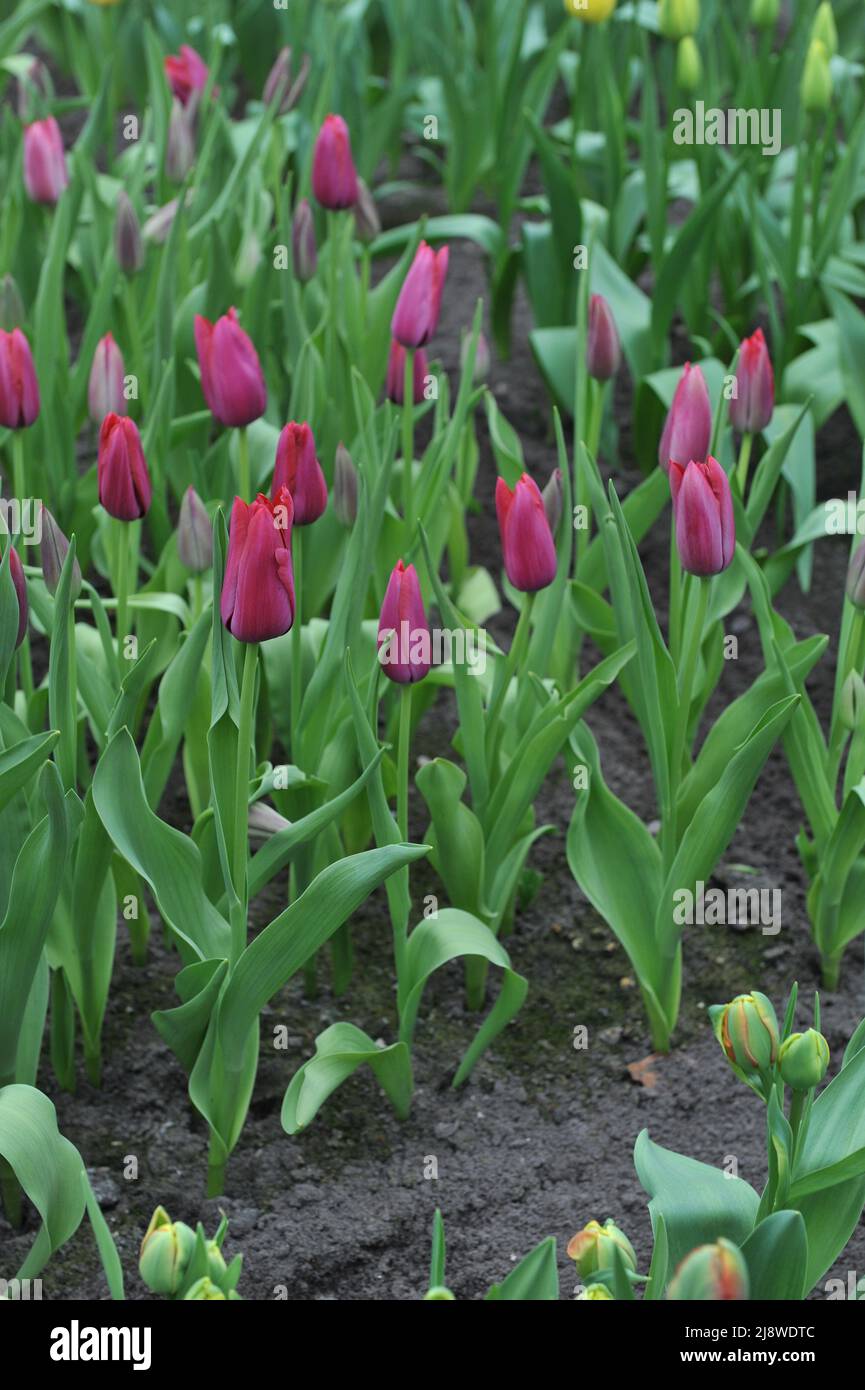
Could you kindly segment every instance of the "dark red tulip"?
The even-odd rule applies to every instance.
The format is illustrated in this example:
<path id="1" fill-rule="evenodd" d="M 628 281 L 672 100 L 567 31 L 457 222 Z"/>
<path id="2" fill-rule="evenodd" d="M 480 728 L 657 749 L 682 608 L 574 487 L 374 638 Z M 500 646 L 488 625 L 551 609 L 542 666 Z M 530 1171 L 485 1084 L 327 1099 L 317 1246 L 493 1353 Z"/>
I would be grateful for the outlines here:
<path id="1" fill-rule="evenodd" d="M 762 329 L 758 328 L 752 336 L 743 340 L 741 344 L 736 378 L 737 384 L 737 396 L 730 401 L 730 417 L 733 427 L 742 433 L 759 433 L 770 423 L 774 409 L 774 372 Z"/>
<path id="2" fill-rule="evenodd" d="M 729 479 L 720 464 L 710 456 L 706 462 L 691 461 L 685 468 L 671 460 L 669 474 L 673 504 L 677 547 L 683 570 L 699 577 L 706 577 L 722 572 L 731 564 L 735 549 L 735 520 Z"/>
<path id="3" fill-rule="evenodd" d="M 350 135 L 346 123 L 341 116 L 331 114 L 326 117 L 317 137 L 313 156 L 312 185 L 314 195 L 320 205 L 329 210 L 338 211 L 354 206 L 358 197 L 358 180 L 351 149 Z"/>
<path id="4" fill-rule="evenodd" d="M 587 341 L 587 369 L 590 376 L 599 381 L 607 381 L 617 374 L 621 360 L 621 349 L 619 337 L 612 311 L 606 299 L 601 295 L 593 294 L 590 299 Z"/>
<path id="5" fill-rule="evenodd" d="M 309 424 L 292 422 L 285 426 L 279 437 L 273 483 L 274 498 L 283 487 L 290 492 L 293 504 L 293 519 L 295 527 L 314 523 L 326 511 L 328 496 L 327 485 L 317 457 L 314 436 Z"/>
<path id="6" fill-rule="evenodd" d="M 235 497 L 231 516 L 228 553 L 220 603 L 221 619 L 236 640 L 248 643 L 262 642 L 285 634 L 292 626 L 295 614 L 295 594 L 291 552 L 292 500 L 287 489 L 282 489 L 273 501 L 260 494 L 250 506 L 239 497 Z"/>
<path id="7" fill-rule="evenodd" d="M 399 684 L 415 683 L 426 677 L 431 665 L 431 639 L 418 578 L 413 564 L 406 567 L 401 559 L 392 571 L 380 612 L 378 636 L 378 656 L 384 672 L 390 679 Z"/>
<path id="8" fill-rule="evenodd" d="M 179 54 L 166 56 L 164 60 L 164 70 L 173 94 L 184 106 L 188 103 L 193 93 L 205 91 L 209 76 L 209 69 L 199 54 L 190 45 L 182 45 Z"/>
<path id="9" fill-rule="evenodd" d="M 512 586 L 521 592 L 535 592 L 551 584 L 557 572 L 557 559 L 555 546 L 543 498 L 535 482 L 528 474 L 524 473 L 512 492 L 500 476 L 497 481 L 495 498 L 502 548 L 507 576 Z"/>
<path id="10" fill-rule="evenodd" d="M 214 324 L 199 315 L 195 316 L 194 329 L 203 393 L 213 415 L 224 425 L 231 427 L 244 427 L 264 414 L 267 401 L 267 390 L 258 355 L 249 337 L 239 325 L 236 309 L 232 308 Z"/>
<path id="11" fill-rule="evenodd" d="M 712 434 L 712 411 L 706 382 L 700 367 L 686 364 L 676 390 L 661 438 L 659 450 L 659 462 L 664 471 L 669 471 L 670 460 L 674 460 L 683 467 L 691 460 L 704 462 L 708 456 Z"/>
<path id="12" fill-rule="evenodd" d="M 98 490 L 100 503 L 111 516 L 119 520 L 130 522 L 143 517 L 149 509 L 152 497 L 152 487 L 137 426 L 128 416 L 121 416 L 112 412 L 106 416 L 101 428 L 98 455 Z"/>

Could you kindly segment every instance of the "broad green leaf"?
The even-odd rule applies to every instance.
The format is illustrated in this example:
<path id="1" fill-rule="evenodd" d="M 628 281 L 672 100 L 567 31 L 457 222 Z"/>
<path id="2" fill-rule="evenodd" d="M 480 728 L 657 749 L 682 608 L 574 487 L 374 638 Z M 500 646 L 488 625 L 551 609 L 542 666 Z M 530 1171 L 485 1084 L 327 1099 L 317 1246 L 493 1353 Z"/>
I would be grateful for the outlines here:
<path id="1" fill-rule="evenodd" d="M 399 1117 L 405 1119 L 409 1110 L 413 1088 L 412 1072 L 409 1048 L 403 1041 L 381 1048 L 362 1030 L 349 1023 L 341 1022 L 331 1026 L 316 1038 L 316 1053 L 295 1074 L 284 1097 L 281 1115 L 282 1127 L 290 1134 L 296 1134 L 307 1126 L 331 1094 L 361 1066 L 369 1065 Z"/>

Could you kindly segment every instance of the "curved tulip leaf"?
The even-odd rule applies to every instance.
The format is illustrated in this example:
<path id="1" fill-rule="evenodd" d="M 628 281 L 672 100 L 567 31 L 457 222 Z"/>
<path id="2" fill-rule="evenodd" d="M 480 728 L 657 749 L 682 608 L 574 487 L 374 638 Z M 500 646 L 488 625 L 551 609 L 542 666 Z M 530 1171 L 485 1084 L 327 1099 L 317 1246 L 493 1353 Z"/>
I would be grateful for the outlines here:
<path id="1" fill-rule="evenodd" d="M 340 1022 L 331 1026 L 316 1038 L 316 1053 L 295 1074 L 285 1094 L 281 1115 L 282 1127 L 290 1134 L 296 1134 L 307 1126 L 330 1095 L 361 1066 L 368 1065 L 400 1118 L 405 1118 L 409 1110 L 413 1086 L 410 1052 L 406 1043 L 400 1042 L 387 1047 L 380 1047 L 364 1032 L 350 1023 Z"/>
<path id="2" fill-rule="evenodd" d="M 430 840 L 432 844 L 431 860 L 445 887 L 451 903 L 478 917 L 482 916 L 482 887 L 484 879 L 484 841 L 482 828 L 475 814 L 461 799 L 467 783 L 466 775 L 458 766 L 446 759 L 436 758 L 417 770 L 415 782 L 427 805 L 432 821 Z"/>
<path id="3" fill-rule="evenodd" d="M 556 1254 L 556 1242 L 554 1237 L 548 1237 L 526 1256 L 520 1262 L 501 1283 L 493 1285 L 487 1293 L 485 1301 L 553 1301 L 559 1299 L 559 1281 Z"/>
<path id="4" fill-rule="evenodd" d="M 748 1268 L 751 1300 L 774 1301 L 801 1300 L 805 1295 L 805 1280 L 808 1262 L 808 1240 L 804 1221 L 799 1211 L 781 1210 L 775 1212 L 759 1223 L 741 1246 Z"/>
<path id="5" fill-rule="evenodd" d="M 84 1171 L 80 1155 L 73 1145 L 59 1133 L 55 1108 L 47 1096 L 29 1086 L 13 1084 L 0 1088 L 0 1153 L 14 1172 L 20 1185 L 38 1211 L 42 1224 L 32 1247 L 16 1277 L 31 1278 L 37 1276 L 53 1253 L 70 1239 L 79 1226 L 85 1210 L 85 1197 L 81 1181 Z"/>
<path id="6" fill-rule="evenodd" d="M 651 1265 L 643 1297 L 647 1301 L 656 1301 L 662 1299 L 666 1288 L 669 1265 L 669 1246 L 665 1218 L 659 1209 L 653 1217 L 653 1227 L 654 1245 Z"/>
<path id="7" fill-rule="evenodd" d="M 39 734 L 23 739 L 15 745 L 0 752 L 0 812 L 20 790 L 27 784 L 50 755 L 60 736 L 58 731 L 54 730 L 44 734 Z"/>
<path id="8" fill-rule="evenodd" d="M 211 630 L 210 615 L 204 611 L 200 616 L 164 673 L 160 684 L 157 704 L 146 735 L 141 756 L 142 775 L 149 803 L 155 809 L 163 793 L 194 702 L 201 665 Z"/>

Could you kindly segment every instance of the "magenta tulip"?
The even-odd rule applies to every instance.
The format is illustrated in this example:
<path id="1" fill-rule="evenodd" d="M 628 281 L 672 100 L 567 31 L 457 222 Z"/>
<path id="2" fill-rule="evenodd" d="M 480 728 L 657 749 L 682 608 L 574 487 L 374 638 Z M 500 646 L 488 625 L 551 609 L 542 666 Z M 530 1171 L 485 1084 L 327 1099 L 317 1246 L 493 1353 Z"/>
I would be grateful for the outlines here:
<path id="1" fill-rule="evenodd" d="M 346 123 L 341 116 L 331 114 L 326 117 L 318 134 L 313 155 L 312 182 L 313 193 L 320 205 L 331 211 L 343 210 L 355 205 L 358 195 L 358 181 L 351 150 L 350 134 Z"/>
<path id="2" fill-rule="evenodd" d="M 711 405 L 705 379 L 700 367 L 686 364 L 676 390 L 660 441 L 659 464 L 668 473 L 671 460 L 683 466 L 692 460 L 704 463 L 709 453 L 713 428 Z"/>
<path id="3" fill-rule="evenodd" d="M 554 541 L 542 495 L 533 479 L 525 472 L 512 492 L 501 477 L 497 479 L 495 498 L 502 548 L 507 576 L 512 586 L 522 592 L 535 592 L 551 584 L 557 572 L 557 559 Z"/>
<path id="4" fill-rule="evenodd" d="M 91 419 L 99 425 L 109 413 L 127 415 L 127 403 L 124 391 L 125 371 L 123 356 L 110 331 L 99 342 L 95 351 L 88 384 L 88 406 Z"/>
<path id="5" fill-rule="evenodd" d="M 24 133 L 24 179 L 28 197 L 35 202 L 45 204 L 56 204 L 69 181 L 61 132 L 56 120 L 52 116 L 26 126 Z"/>
<path id="6" fill-rule="evenodd" d="M 257 643 L 283 635 L 291 629 L 295 614 L 295 596 L 291 549 L 291 530 L 293 518 L 293 503 L 287 489 L 282 489 L 273 502 L 261 494 L 249 505 L 239 497 L 235 497 L 230 522 L 229 545 L 220 603 L 221 618 L 226 627 L 237 640 L 247 643 Z"/>
<path id="7" fill-rule="evenodd" d="M 380 612 L 378 636 L 378 657 L 385 674 L 397 684 L 410 684 L 421 680 L 428 674 L 431 664 L 431 639 L 418 578 L 414 565 L 405 566 L 401 559 L 392 571 Z"/>
<path id="8" fill-rule="evenodd" d="M 166 56 L 164 60 L 164 70 L 173 95 L 184 105 L 188 103 L 194 92 L 202 92 L 206 88 L 209 76 L 209 69 L 199 54 L 190 45 L 182 45 L 179 54 Z"/>
<path id="9" fill-rule="evenodd" d="M 38 384 L 29 345 L 24 334 L 17 328 L 10 333 L 0 330 L 0 426 L 10 430 L 28 427 L 37 419 L 40 409 L 40 398 Z"/>
<path id="10" fill-rule="evenodd" d="M 618 333 L 613 315 L 607 300 L 601 295 L 593 294 L 590 300 L 587 345 L 587 369 L 590 376 L 599 381 L 607 381 L 617 374 L 621 360 L 621 347 Z"/>
<path id="11" fill-rule="evenodd" d="M 279 437 L 273 482 L 273 494 L 275 498 L 283 487 L 291 494 L 293 505 L 293 525 L 302 526 L 314 523 L 326 511 L 328 496 L 327 485 L 317 457 L 314 436 L 309 424 L 292 422 L 285 426 Z"/>
<path id="12" fill-rule="evenodd" d="M 405 376 L 406 348 L 396 341 L 392 339 L 387 372 L 386 393 L 389 400 L 398 405 L 403 405 L 405 390 Z M 420 349 L 414 354 L 413 369 L 413 402 L 416 406 L 424 401 L 425 384 L 428 373 L 428 359 L 424 350 Z"/>
<path id="13" fill-rule="evenodd" d="M 720 573 L 730 565 L 735 551 L 735 526 L 733 505 L 729 479 L 720 464 L 710 456 L 706 462 L 692 461 L 684 467 L 671 460 L 669 474 L 673 504 L 677 548 L 683 570 L 701 578 Z"/>
<path id="14" fill-rule="evenodd" d="M 208 406 L 217 420 L 228 427 L 244 427 L 264 414 L 267 400 L 267 390 L 258 355 L 249 337 L 239 325 L 236 310 L 232 308 L 214 323 L 197 314 L 195 318 L 194 329 L 203 393 Z"/>
<path id="15" fill-rule="evenodd" d="M 420 348 L 430 341 L 438 326 L 443 292 L 449 261 L 449 248 L 444 246 L 437 254 L 426 242 L 421 242 L 403 285 L 396 306 L 391 324 L 393 337 L 406 348 Z"/>
<path id="16" fill-rule="evenodd" d="M 774 372 L 762 329 L 758 328 L 752 336 L 743 340 L 741 344 L 737 373 L 737 396 L 730 401 L 730 417 L 733 427 L 740 432 L 754 434 L 763 431 L 771 420 L 774 409 Z"/>
<path id="17" fill-rule="evenodd" d="M 101 428 L 98 452 L 98 493 L 100 503 L 111 516 L 122 521 L 131 522 L 144 516 L 149 509 L 152 497 L 152 487 L 137 426 L 129 417 L 112 412 L 106 416 Z"/>

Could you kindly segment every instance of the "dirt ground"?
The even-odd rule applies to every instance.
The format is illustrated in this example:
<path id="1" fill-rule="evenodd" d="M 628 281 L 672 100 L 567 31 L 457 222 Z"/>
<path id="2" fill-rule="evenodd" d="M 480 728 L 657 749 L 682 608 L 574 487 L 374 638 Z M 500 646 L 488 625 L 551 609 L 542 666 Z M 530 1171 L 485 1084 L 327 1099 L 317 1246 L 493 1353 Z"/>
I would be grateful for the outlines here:
<path id="1" fill-rule="evenodd" d="M 646 1199 L 631 1164 L 634 1140 L 644 1127 L 661 1143 L 717 1166 L 736 1155 L 740 1175 L 761 1189 L 765 1172 L 763 1106 L 731 1073 L 711 1033 L 705 1007 L 757 986 L 781 1004 L 794 978 L 808 1002 L 819 979 L 805 912 L 805 886 L 794 841 L 802 813 L 780 750 L 769 761 L 716 882 L 741 884 L 730 865 L 748 864 L 757 871 L 746 885 L 783 890 L 783 924 L 779 936 L 762 936 L 757 929 L 693 928 L 687 932 L 682 1015 L 672 1054 L 657 1061 L 651 1089 L 633 1080 L 627 1067 L 650 1053 L 648 1033 L 626 955 L 577 889 L 565 860 L 564 839 L 574 802 L 568 770 L 559 762 L 538 798 L 537 817 L 558 827 L 532 851 L 530 864 L 542 877 L 535 899 L 520 913 L 508 945 L 514 966 L 531 982 L 527 1003 L 458 1093 L 449 1084 L 476 1022 L 465 1010 L 458 966 L 439 972 L 428 988 L 413 1055 L 417 1086 L 410 1120 L 398 1123 L 369 1073 L 360 1073 L 336 1092 L 305 1134 L 290 1139 L 279 1126 L 281 1098 L 296 1067 L 312 1053 L 316 1034 L 336 1019 L 349 1019 L 376 1037 L 393 1040 L 395 1000 L 384 895 L 379 892 L 352 923 L 358 965 L 347 995 L 333 999 L 324 962 L 320 997 L 310 1002 L 297 979 L 262 1017 L 262 1061 L 250 1115 L 228 1170 L 227 1196 L 214 1202 L 204 1199 L 206 1134 L 186 1095 L 186 1077 L 149 1022 L 150 1011 L 173 1005 L 176 961 L 155 939 L 150 964 L 136 969 L 122 930 L 105 1032 L 105 1087 L 97 1092 L 82 1079 L 75 1097 L 58 1092 L 46 1060 L 40 1080 L 57 1105 L 60 1127 L 82 1151 L 120 1251 L 131 1299 L 148 1297 L 137 1276 L 137 1246 L 157 1202 L 178 1219 L 215 1229 L 221 1208 L 231 1217 L 226 1253 L 246 1256 L 240 1291 L 248 1299 L 412 1299 L 426 1290 L 433 1210 L 443 1208 L 448 1242 L 447 1281 L 459 1298 L 478 1298 L 545 1235 L 557 1237 L 563 1298 L 577 1282 L 564 1250 L 571 1235 L 589 1219 L 611 1216 L 628 1232 L 645 1270 L 652 1245 Z M 528 348 L 529 310 L 518 300 L 512 360 L 493 364 L 490 385 L 523 440 L 528 467 L 542 486 L 553 466 L 548 405 Z M 634 722 L 615 688 L 588 713 L 609 785 L 648 821 L 655 815 L 647 758 Z M 812 591 L 803 597 L 792 580 L 779 603 L 800 637 L 824 630 L 836 639 L 846 560 L 846 543 L 826 539 L 817 547 Z M 481 253 L 469 243 L 455 243 L 435 353 L 454 371 L 461 332 L 486 287 Z M 42 1275 L 45 1298 L 85 1300 L 107 1296 L 92 1240 L 84 1227 Z M 840 992 L 823 996 L 823 1024 L 836 1064 L 863 1007 L 862 940 L 847 952 Z M 819 436 L 818 495 L 836 495 L 858 485 L 859 443 L 844 414 Z M 492 496 L 496 472 L 483 421 L 478 422 L 483 457 L 476 490 L 482 510 L 469 519 L 473 560 L 499 572 L 500 559 Z M 713 710 L 750 684 L 761 663 L 756 627 L 746 611 L 731 618 L 740 658 L 727 663 Z M 623 493 L 636 482 L 630 440 L 630 382 L 624 378 L 615 395 L 621 457 L 609 461 Z M 415 755 L 446 754 L 454 723 L 448 695 L 443 694 L 418 731 Z M 667 519 L 662 519 L 642 550 L 651 589 L 663 614 L 668 550 Z M 865 1229 L 861 1226 L 833 1274 L 865 1273 Z M 833 662 L 829 658 L 811 679 L 812 697 L 824 718 L 829 708 Z M 13 1237 L 0 1219 L 0 1247 L 12 1268 L 36 1229 Z M 412 883 L 416 900 L 436 886 L 432 871 L 423 864 Z M 426 828 L 422 804 L 414 797 L 411 832 L 420 841 Z M 589 1049 L 575 1051 L 572 1032 L 580 1023 L 589 1029 Z M 273 1028 L 287 1026 L 290 1047 L 274 1051 Z M 505 637 L 514 616 L 506 611 L 491 626 Z M 124 1178 L 124 1159 L 138 1158 L 138 1179 Z M 438 1179 L 423 1177 L 429 1158 L 437 1160 Z M 280 909 L 279 886 L 271 897 L 271 916 Z"/>

